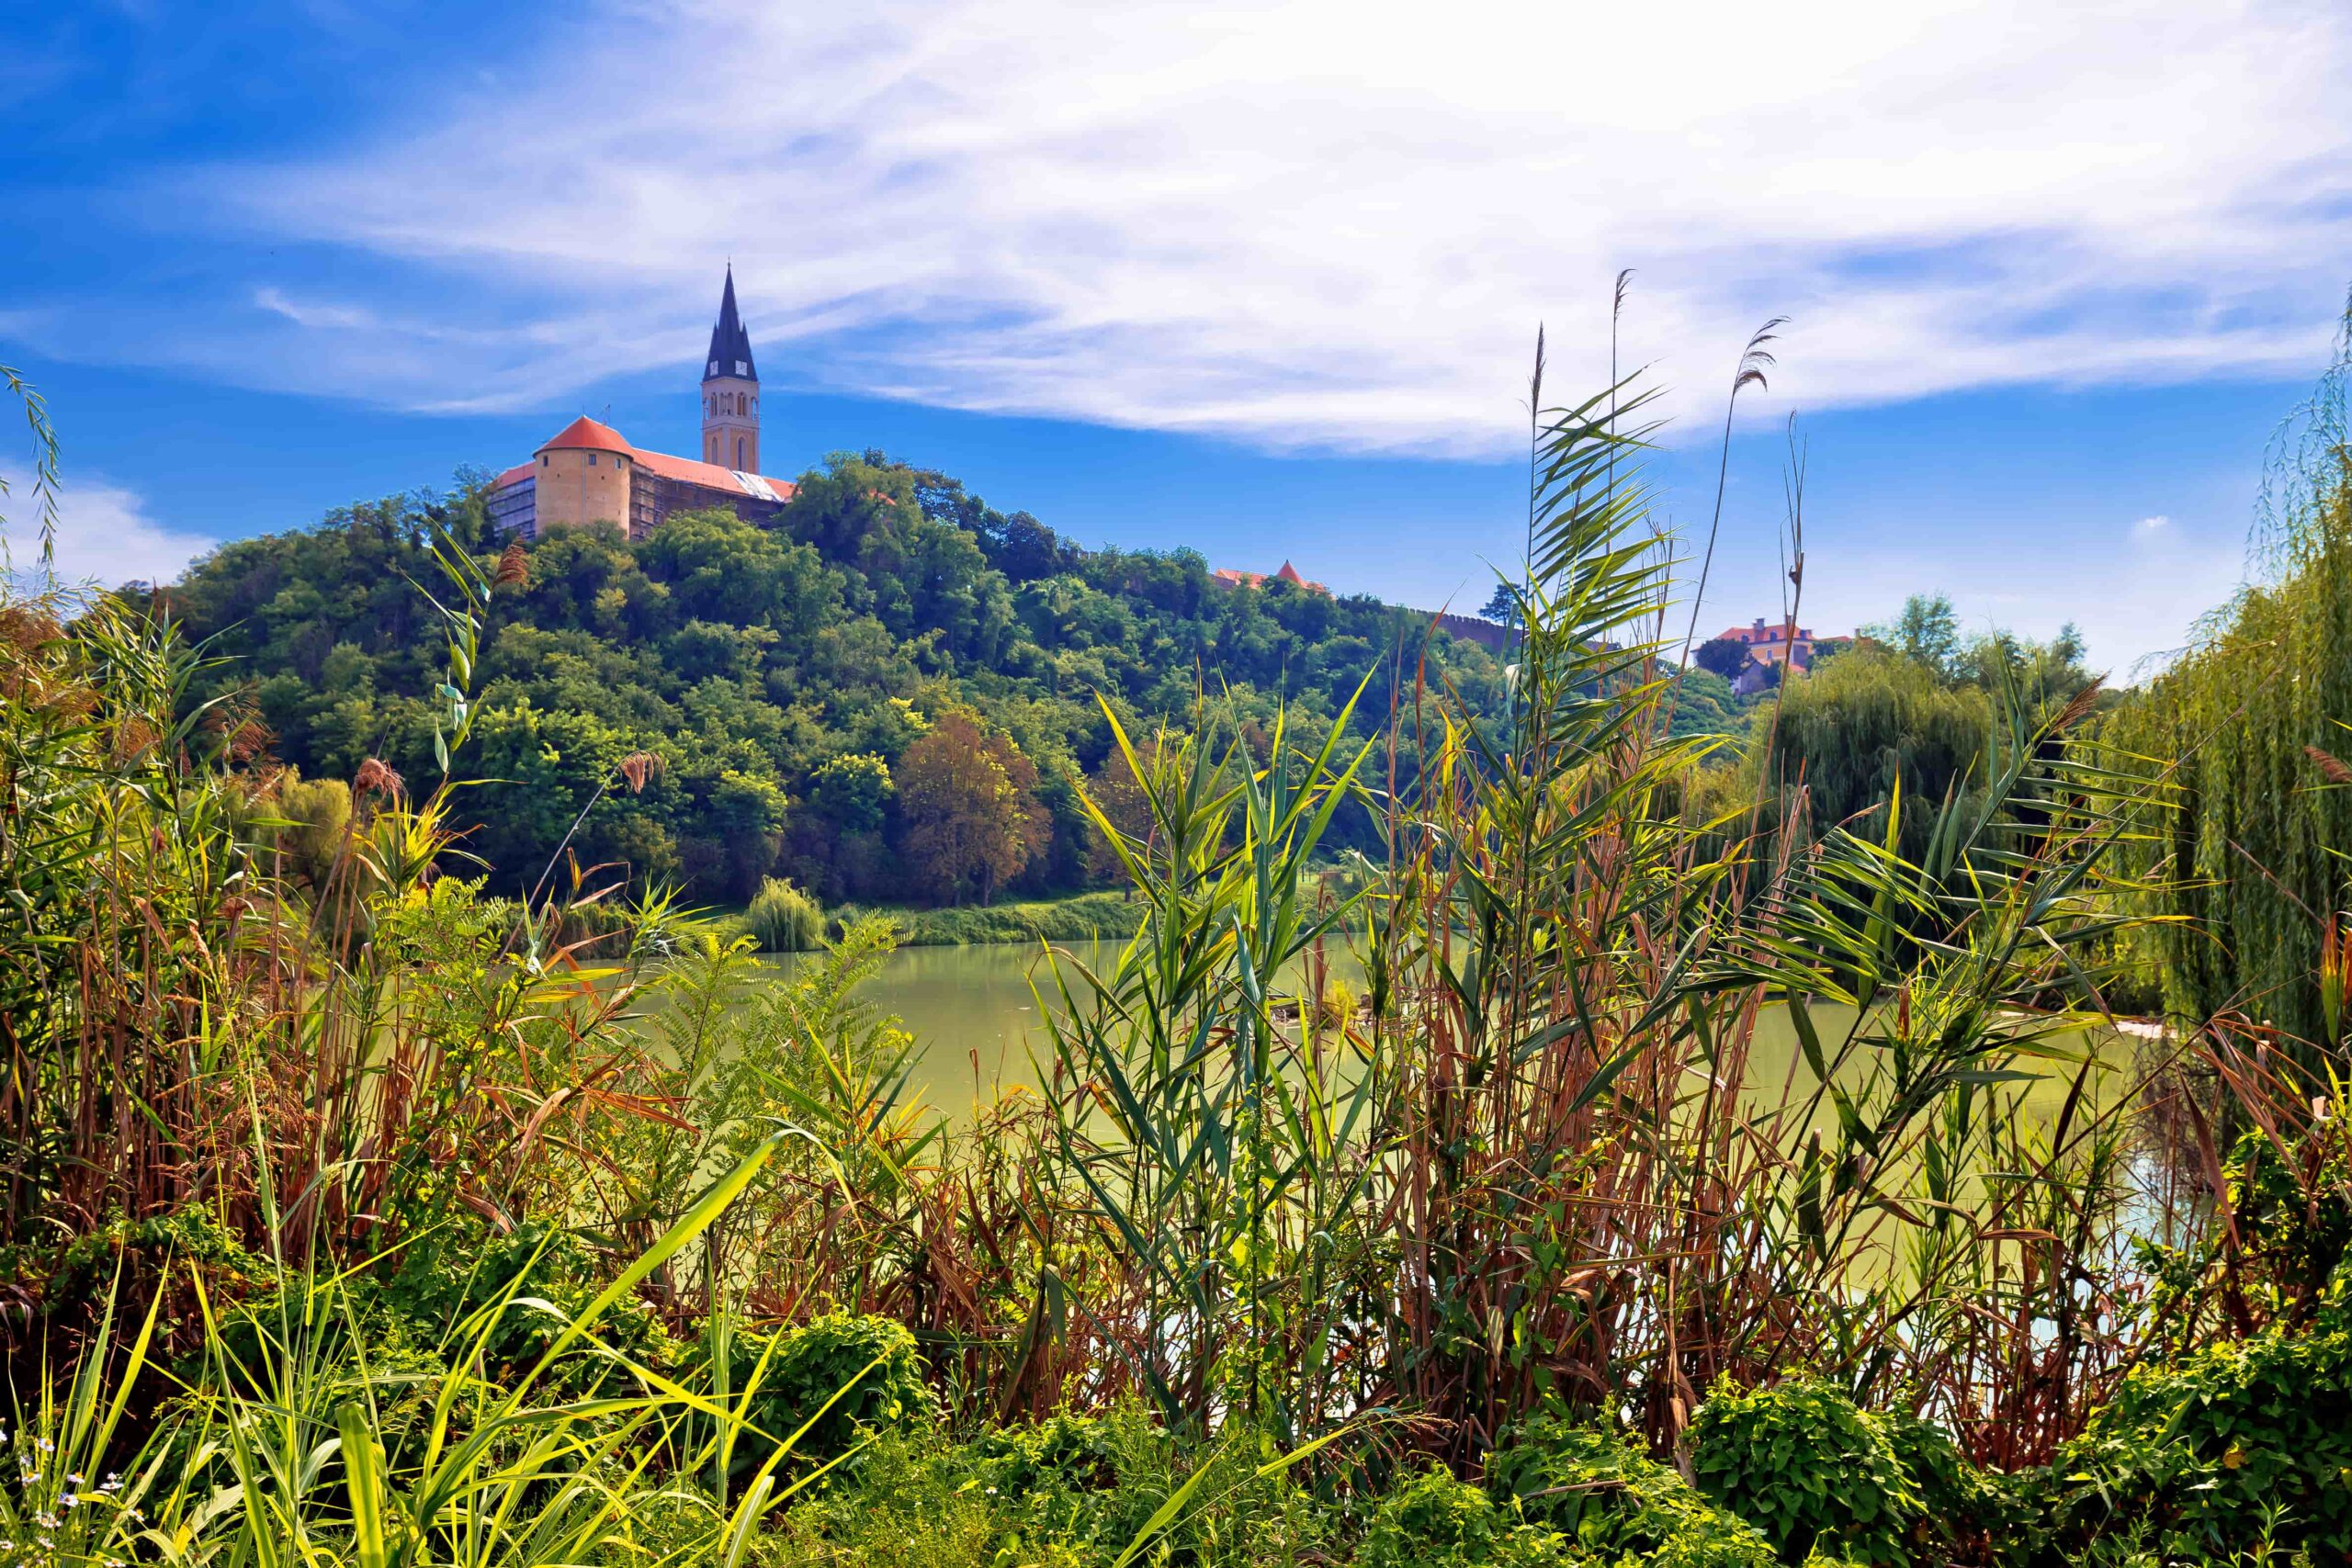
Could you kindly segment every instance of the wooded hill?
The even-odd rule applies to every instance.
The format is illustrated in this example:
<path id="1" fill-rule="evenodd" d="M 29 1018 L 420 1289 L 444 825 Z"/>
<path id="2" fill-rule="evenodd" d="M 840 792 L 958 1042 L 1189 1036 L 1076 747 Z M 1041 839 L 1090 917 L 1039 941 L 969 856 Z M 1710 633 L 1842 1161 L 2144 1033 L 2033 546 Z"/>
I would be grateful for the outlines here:
<path id="1" fill-rule="evenodd" d="M 199 697 L 227 693 L 312 790 L 281 792 L 292 810 L 332 816 L 337 784 L 376 757 L 420 787 L 438 781 L 432 728 L 444 649 L 425 588 L 439 580 L 429 557 L 435 531 L 503 569 L 478 673 L 480 714 L 459 803 L 473 827 L 463 841 L 503 892 L 536 878 L 567 836 L 582 863 L 625 863 L 639 883 L 675 879 L 698 902 L 741 902 L 776 873 L 825 898 L 940 903 L 1071 889 L 1096 880 L 1074 778 L 1102 772 L 1112 745 L 1097 692 L 1135 732 L 1194 721 L 1202 702 L 1233 726 L 1265 726 L 1278 703 L 1315 739 L 1368 676 L 1356 728 L 1385 726 L 1400 684 L 1408 704 L 1425 646 L 1476 711 L 1497 711 L 1502 671 L 1488 651 L 1430 628 L 1427 615 L 1363 596 L 1329 596 L 1274 581 L 1254 590 L 1220 586 L 1197 551 L 1084 550 L 1024 513 L 1000 513 L 952 479 L 867 453 L 830 457 L 768 529 L 720 512 L 681 514 L 635 543 L 607 526 L 562 531 L 511 552 L 487 521 L 480 482 L 339 509 L 314 527 L 225 544 L 158 596 L 215 658 Z M 639 792 L 614 785 L 621 759 L 642 751 L 660 760 Z"/>

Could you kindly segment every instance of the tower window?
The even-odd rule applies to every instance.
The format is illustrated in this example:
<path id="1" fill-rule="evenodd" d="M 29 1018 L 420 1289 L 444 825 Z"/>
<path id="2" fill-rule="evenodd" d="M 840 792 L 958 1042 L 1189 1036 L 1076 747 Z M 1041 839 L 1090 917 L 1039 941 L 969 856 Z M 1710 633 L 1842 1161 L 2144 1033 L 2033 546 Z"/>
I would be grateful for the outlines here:
<path id="1" fill-rule="evenodd" d="M 592 452 L 589 457 L 589 466 L 594 467 L 598 466 L 598 459 L 597 455 Z"/>
<path id="2" fill-rule="evenodd" d="M 541 464 L 544 468 L 549 465 L 549 459 L 547 455 L 541 454 Z"/>

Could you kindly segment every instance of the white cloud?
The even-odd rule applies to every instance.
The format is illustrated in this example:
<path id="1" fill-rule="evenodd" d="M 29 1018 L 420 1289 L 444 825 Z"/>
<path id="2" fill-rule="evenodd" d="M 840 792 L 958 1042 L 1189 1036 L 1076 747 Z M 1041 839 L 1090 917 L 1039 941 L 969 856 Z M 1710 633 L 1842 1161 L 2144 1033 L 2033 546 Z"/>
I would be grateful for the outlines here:
<path id="1" fill-rule="evenodd" d="M 476 410 L 544 405 L 601 376 L 695 358 L 721 255 L 733 254 L 767 377 L 940 404 L 1237 435 L 1264 445 L 1473 452 L 1507 446 L 1534 322 L 1551 322 L 1560 378 L 1580 389 L 1602 373 L 1609 278 L 1639 267 L 1625 352 L 1687 390 L 1686 413 L 1716 396 L 1744 336 L 1766 314 L 1791 314 L 1775 406 L 1873 402 L 1970 387 L 2303 373 L 2319 359 L 2352 232 L 2352 13 L 2329 0 L 1814 0 L 1805 5 L 1377 6 L 1353 1 L 912 0 L 879 7 L 774 6 L 762 0 L 609 0 L 547 22 L 546 46 L 417 111 L 414 130 L 322 159 L 214 170 L 188 206 L 266 235 L 352 246 L 417 267 L 409 307 L 261 296 L 288 336 L 183 341 L 180 351 L 240 375 L 415 407 Z"/>
<path id="2" fill-rule="evenodd" d="M 177 577 L 189 561 L 213 548 L 218 540 L 170 528 L 149 516 L 143 499 L 129 490 L 97 481 L 75 481 L 69 475 L 58 491 L 52 572 L 59 584 L 112 588 L 130 581 L 168 581 Z M 9 567 L 19 586 L 35 584 L 41 571 L 40 514 L 31 475 L 17 468 L 0 468 L 8 491 L 0 501 Z"/>
<path id="3" fill-rule="evenodd" d="M 2144 538 L 2160 534 L 2170 526 L 2171 519 L 2165 514 L 2156 514 L 2142 518 L 2132 525 L 2136 536 Z"/>

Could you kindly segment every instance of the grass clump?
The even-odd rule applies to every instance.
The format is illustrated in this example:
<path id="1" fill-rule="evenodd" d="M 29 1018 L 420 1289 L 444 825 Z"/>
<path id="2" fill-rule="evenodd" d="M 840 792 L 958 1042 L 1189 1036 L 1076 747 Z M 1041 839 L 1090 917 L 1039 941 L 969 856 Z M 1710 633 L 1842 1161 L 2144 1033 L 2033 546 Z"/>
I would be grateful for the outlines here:
<path id="1" fill-rule="evenodd" d="M 825 913 L 816 901 L 785 878 L 766 877 L 745 911 L 746 928 L 762 951 L 776 953 L 811 952 L 821 945 L 826 928 Z"/>
<path id="2" fill-rule="evenodd" d="M 1096 892 L 1058 899 L 967 907 L 889 910 L 888 915 L 899 927 L 900 946 L 949 946 L 1124 940 L 1142 928 L 1147 907 L 1114 893 Z M 865 911 L 847 905 L 835 912 L 835 927 L 846 927 Z"/>

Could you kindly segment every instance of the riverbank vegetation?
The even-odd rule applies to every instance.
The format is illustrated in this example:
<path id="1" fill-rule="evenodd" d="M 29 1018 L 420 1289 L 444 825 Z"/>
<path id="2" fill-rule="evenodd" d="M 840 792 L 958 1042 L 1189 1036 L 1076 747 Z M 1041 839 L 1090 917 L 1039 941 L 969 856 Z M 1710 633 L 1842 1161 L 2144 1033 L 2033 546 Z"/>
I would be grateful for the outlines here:
<path id="1" fill-rule="evenodd" d="M 1112 958 L 1043 965 L 1038 1077 L 951 1125 L 910 1089 L 911 1040 L 864 992 L 894 934 L 856 913 L 784 980 L 551 817 L 520 886 L 485 880 L 481 776 L 518 760 L 488 629 L 576 554 L 561 536 L 509 555 L 419 525 L 403 662 L 406 752 L 358 757 L 342 791 L 295 796 L 239 686 L 159 601 L 12 602 L 0 637 L 0 1015 L 8 1053 L 0 1259 L 15 1464 L 0 1468 L 0 1532 L 38 1562 L 1243 1565 L 2324 1562 L 2352 1552 L 2352 1190 L 2334 879 L 2313 874 L 2309 964 L 2268 982 L 2311 1011 L 2183 1009 L 2167 1038 L 2103 1049 L 2106 987 L 2178 936 L 2207 893 L 2176 854 L 2191 754 L 2127 739 L 2093 686 L 1996 678 L 1940 789 L 1920 748 L 1814 783 L 1835 731 L 1791 696 L 1726 768 L 1722 737 L 1675 734 L 1670 582 L 1639 479 L 1647 402 L 1633 386 L 1558 407 L 1536 378 L 1531 535 L 1510 684 L 1474 660 L 1257 707 L 1193 690 L 1168 721 L 1105 683 L 1093 766 L 1064 776 L 1138 924 Z M 703 763 L 620 734 L 545 765 L 581 771 L 562 820 L 619 823 Z M 1935 730 L 1955 688 L 1894 672 L 1854 698 Z M 2316 553 L 2347 494 L 2339 444 L 2290 517 Z M 1348 1007 L 1295 1006 L 1344 948 L 1363 976 Z M 2289 773 L 2286 707 L 2268 750 L 2282 791 L 2332 787 L 2322 756 Z M 1767 1019 L 1795 1032 L 1796 1065 L 1769 1068 L 1754 1048 Z M 2301 566 L 2278 579 L 2280 603 L 2341 590 Z M 2311 810 L 2322 865 L 2352 846 Z"/>

